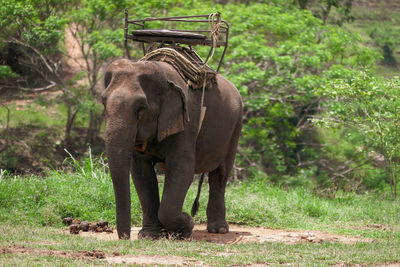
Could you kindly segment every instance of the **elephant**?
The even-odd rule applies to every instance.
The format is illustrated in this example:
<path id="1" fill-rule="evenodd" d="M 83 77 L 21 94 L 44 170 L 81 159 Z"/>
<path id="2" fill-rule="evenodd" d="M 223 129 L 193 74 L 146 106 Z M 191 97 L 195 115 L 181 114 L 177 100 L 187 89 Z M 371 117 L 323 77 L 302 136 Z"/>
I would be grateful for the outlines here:
<path id="1" fill-rule="evenodd" d="M 101 95 L 105 109 L 106 119 L 104 135 L 106 153 L 115 195 L 117 232 L 120 239 L 130 239 L 131 221 L 130 173 L 141 204 L 143 217 L 142 228 L 138 234 L 139 238 L 157 239 L 171 233 L 183 239 L 191 235 L 194 224 L 192 217 L 181 210 L 188 190 L 194 178 L 194 174 L 209 173 L 209 198 L 206 211 L 207 217 L 207 230 L 212 233 L 226 233 L 230 230 L 226 220 L 225 189 L 229 175 L 233 166 L 242 125 L 242 102 L 240 94 L 234 85 L 220 74 L 215 75 L 216 83 L 204 90 L 204 102 L 207 107 L 204 120 L 200 121 L 202 90 L 192 90 L 173 66 L 165 62 L 153 61 L 135 61 L 128 59 L 116 59 L 107 66 L 104 75 L 104 90 Z M 161 201 L 159 196 L 158 183 L 154 166 L 158 163 L 165 166 L 165 178 Z"/>

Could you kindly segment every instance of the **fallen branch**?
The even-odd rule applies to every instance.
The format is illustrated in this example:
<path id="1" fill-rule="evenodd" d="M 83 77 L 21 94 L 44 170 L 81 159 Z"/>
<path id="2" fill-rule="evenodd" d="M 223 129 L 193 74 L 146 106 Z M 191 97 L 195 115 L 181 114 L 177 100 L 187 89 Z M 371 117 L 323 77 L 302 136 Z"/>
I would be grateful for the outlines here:
<path id="1" fill-rule="evenodd" d="M 52 81 L 51 82 L 48 86 L 47 86 L 39 88 L 30 88 L 18 87 L 18 89 L 25 91 L 33 91 L 38 92 L 48 90 L 53 88 L 57 86 L 56 82 Z"/>

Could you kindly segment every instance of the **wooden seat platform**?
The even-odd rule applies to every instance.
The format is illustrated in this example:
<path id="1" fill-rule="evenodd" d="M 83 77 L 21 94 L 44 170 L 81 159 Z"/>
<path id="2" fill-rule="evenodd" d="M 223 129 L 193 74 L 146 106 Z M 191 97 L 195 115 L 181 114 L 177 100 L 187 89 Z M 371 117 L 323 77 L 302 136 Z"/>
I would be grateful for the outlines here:
<path id="1" fill-rule="evenodd" d="M 223 47 L 222 55 L 220 57 L 217 70 L 218 72 L 225 54 L 228 44 L 229 25 L 227 21 L 222 20 L 219 12 L 208 15 L 182 16 L 178 17 L 149 18 L 133 20 L 129 20 L 127 10 L 125 10 L 125 39 L 124 43 L 126 56 L 130 59 L 127 40 L 131 40 L 142 43 L 143 52 L 145 56 L 149 50 L 145 48 L 144 43 L 151 44 L 147 47 L 151 47 L 156 42 L 160 48 L 165 44 L 174 46 L 179 45 L 189 45 L 189 48 L 194 45 L 198 45 L 209 46 L 210 48 L 207 58 L 203 61 L 205 65 L 214 54 L 214 49 L 218 47 Z M 164 26 L 169 24 L 170 26 L 181 27 L 181 29 L 156 29 L 157 25 L 162 22 Z M 194 24 L 193 30 L 188 30 L 187 24 Z M 130 25 L 134 27 L 140 27 L 141 29 L 128 30 Z M 204 27 L 200 29 L 199 28 L 202 24 Z M 150 28 L 146 28 L 146 26 L 150 26 Z M 157 24 L 151 24 L 155 22 Z"/>

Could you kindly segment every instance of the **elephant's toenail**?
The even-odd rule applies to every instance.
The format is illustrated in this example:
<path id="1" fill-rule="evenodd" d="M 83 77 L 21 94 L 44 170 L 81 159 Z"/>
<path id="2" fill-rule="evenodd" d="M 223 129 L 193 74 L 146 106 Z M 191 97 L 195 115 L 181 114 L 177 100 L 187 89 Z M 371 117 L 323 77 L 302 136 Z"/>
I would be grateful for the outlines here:
<path id="1" fill-rule="evenodd" d="M 216 229 L 211 229 L 211 233 L 216 233 L 217 232 Z"/>
<path id="2" fill-rule="evenodd" d="M 223 234 L 228 232 L 227 228 L 223 227 L 219 228 L 219 233 L 223 233 Z"/>

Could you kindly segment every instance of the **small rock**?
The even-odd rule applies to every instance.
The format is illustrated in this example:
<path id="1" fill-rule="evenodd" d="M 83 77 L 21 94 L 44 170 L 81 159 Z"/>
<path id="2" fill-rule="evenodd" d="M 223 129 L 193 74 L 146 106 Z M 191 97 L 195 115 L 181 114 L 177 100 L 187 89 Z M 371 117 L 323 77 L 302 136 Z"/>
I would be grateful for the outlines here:
<path id="1" fill-rule="evenodd" d="M 79 229 L 86 232 L 89 230 L 89 222 L 85 221 L 81 222 L 79 225 Z"/>
<path id="2" fill-rule="evenodd" d="M 97 250 L 93 250 L 94 256 L 97 258 L 101 259 L 105 258 L 105 253 L 103 251 Z"/>
<path id="3" fill-rule="evenodd" d="M 78 219 L 76 218 L 72 220 L 72 224 L 78 224 L 78 225 L 82 222 Z"/>
<path id="4" fill-rule="evenodd" d="M 64 217 L 66 218 L 62 218 L 64 219 L 62 220 L 64 224 L 69 226 L 70 225 L 72 224 L 72 218 L 70 217 Z"/>
<path id="5" fill-rule="evenodd" d="M 115 256 L 120 256 L 121 255 L 118 251 L 114 251 L 113 254 Z"/>
<path id="6" fill-rule="evenodd" d="M 77 224 L 71 224 L 69 227 L 70 234 L 79 234 L 79 225 Z"/>
<path id="7" fill-rule="evenodd" d="M 93 255 L 94 257 L 94 252 L 90 251 L 85 251 L 85 255 L 88 256 L 92 257 Z"/>
<path id="8" fill-rule="evenodd" d="M 102 220 L 99 220 L 97 224 L 98 224 L 98 226 L 102 228 L 106 228 L 108 225 L 108 221 L 104 220 L 100 219 Z"/>

